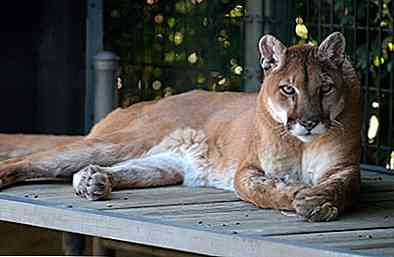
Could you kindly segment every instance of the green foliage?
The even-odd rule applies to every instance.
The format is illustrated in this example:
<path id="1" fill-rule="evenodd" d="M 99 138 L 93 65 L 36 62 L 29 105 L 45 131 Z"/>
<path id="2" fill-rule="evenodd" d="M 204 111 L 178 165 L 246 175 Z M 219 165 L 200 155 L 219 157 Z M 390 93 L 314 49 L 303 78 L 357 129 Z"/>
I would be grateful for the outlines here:
<path id="1" fill-rule="evenodd" d="M 105 0 L 105 48 L 116 52 L 121 58 L 121 68 L 118 82 L 120 105 L 124 107 L 139 101 L 155 99 L 197 88 L 215 91 L 242 89 L 243 63 L 243 19 L 245 15 L 245 0 Z M 392 88 L 394 58 L 393 23 L 393 0 L 339 0 L 335 1 L 297 0 L 295 4 L 295 17 L 288 17 L 294 25 L 294 43 L 304 43 L 311 42 L 315 44 L 333 31 L 343 31 L 347 40 L 347 50 L 360 74 L 364 88 L 364 107 L 365 116 L 363 138 L 369 158 L 366 162 L 385 166 L 391 153 L 393 142 L 389 142 L 389 138 L 394 138 L 394 131 L 390 131 L 390 117 L 394 114 L 388 111 L 394 99 Z M 373 138 L 368 138 L 368 133 L 371 129 L 370 120 L 373 115 L 379 122 L 376 134 Z"/>
<path id="2" fill-rule="evenodd" d="M 366 147 L 367 158 L 363 161 L 372 164 L 376 164 L 394 169 L 390 162 L 394 162 L 394 159 L 390 161 L 393 149 L 393 142 L 389 141 L 394 138 L 394 131 L 390 120 L 394 114 L 390 106 L 394 101 L 392 85 L 393 77 L 392 73 L 394 60 L 393 55 L 394 48 L 393 35 L 393 15 L 391 11 L 394 4 L 392 0 L 340 0 L 336 1 L 298 1 L 297 14 L 302 17 L 309 17 L 304 19 L 309 31 L 309 41 L 314 37 L 320 40 L 326 36 L 333 30 L 343 31 L 347 40 L 347 51 L 351 56 L 362 80 L 364 101 L 364 116 L 363 143 Z M 305 40 L 300 36 L 298 40 Z"/>
<path id="3" fill-rule="evenodd" d="M 238 1 L 222 0 L 213 2 L 206 0 L 149 0 L 143 1 L 113 0 L 105 2 L 105 45 L 106 49 L 114 50 L 121 58 L 121 70 L 119 75 L 122 79 L 122 85 L 120 91 L 121 106 L 127 106 L 135 102 L 160 98 L 164 96 L 197 88 L 217 91 L 224 90 L 241 90 L 243 68 L 242 31 L 244 11 L 244 1 Z M 157 86 L 160 81 L 161 87 Z"/>

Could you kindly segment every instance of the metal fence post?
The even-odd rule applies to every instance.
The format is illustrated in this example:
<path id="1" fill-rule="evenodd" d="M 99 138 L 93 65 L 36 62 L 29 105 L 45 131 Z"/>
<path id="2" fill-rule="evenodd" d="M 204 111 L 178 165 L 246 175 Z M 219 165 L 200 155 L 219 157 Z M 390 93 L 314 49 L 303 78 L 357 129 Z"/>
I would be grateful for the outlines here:
<path id="1" fill-rule="evenodd" d="M 244 86 L 244 91 L 250 92 L 254 92 L 259 88 L 261 81 L 261 70 L 260 68 L 257 43 L 262 34 L 262 30 L 263 26 L 262 21 L 263 5 L 263 1 L 259 0 L 247 0 L 246 3 L 245 31 L 245 63 Z"/>
<path id="2" fill-rule="evenodd" d="M 119 57 L 114 54 L 114 53 L 106 51 L 98 53 L 94 58 L 95 77 L 94 100 L 94 123 L 98 122 L 103 118 L 110 112 L 112 111 L 115 106 L 116 102 L 116 97 L 115 76 L 118 66 Z"/>
<path id="3" fill-rule="evenodd" d="M 90 130 L 94 124 L 94 83 L 95 85 L 94 76 L 94 57 L 98 52 L 103 50 L 103 13 L 104 5 L 103 0 L 87 0 L 86 3 L 87 12 L 86 23 L 86 81 L 85 104 L 85 119 L 84 132 L 87 134 Z"/>
<path id="4" fill-rule="evenodd" d="M 84 254 L 85 248 L 85 236 L 80 234 L 68 232 L 63 232 L 62 235 L 62 246 L 64 254 L 70 256 L 79 256 Z"/>
<path id="5" fill-rule="evenodd" d="M 281 0 L 283 1 L 267 0 L 263 1 L 259 0 L 246 0 L 245 33 L 245 61 L 244 90 L 247 91 L 256 91 L 260 86 L 262 77 L 262 73 L 259 62 L 259 54 L 257 48 L 258 41 L 263 34 L 264 33 L 269 33 L 278 37 L 285 43 L 289 43 L 291 36 L 292 26 L 290 26 L 294 17 L 294 3 L 290 0 Z"/>

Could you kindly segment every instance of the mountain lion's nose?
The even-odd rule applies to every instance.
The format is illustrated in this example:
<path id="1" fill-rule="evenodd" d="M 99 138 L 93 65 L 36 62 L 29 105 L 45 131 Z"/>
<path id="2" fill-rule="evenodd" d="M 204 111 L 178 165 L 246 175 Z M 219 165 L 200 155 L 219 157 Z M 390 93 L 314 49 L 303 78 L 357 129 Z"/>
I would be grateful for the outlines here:
<path id="1" fill-rule="evenodd" d="M 306 129 L 309 131 L 310 131 L 315 127 L 318 125 L 319 121 L 320 120 L 298 120 L 299 124 L 300 124 Z"/>

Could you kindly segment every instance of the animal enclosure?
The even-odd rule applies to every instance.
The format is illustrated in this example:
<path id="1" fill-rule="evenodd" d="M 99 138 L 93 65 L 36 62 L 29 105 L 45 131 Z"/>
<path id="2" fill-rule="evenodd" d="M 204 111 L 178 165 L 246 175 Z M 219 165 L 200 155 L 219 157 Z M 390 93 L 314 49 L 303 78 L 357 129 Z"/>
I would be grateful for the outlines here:
<path id="1" fill-rule="evenodd" d="M 147 0 L 143 1 L 118 0 L 105 2 L 104 25 L 104 43 L 106 48 L 115 51 L 121 58 L 121 68 L 118 78 L 119 105 L 126 106 L 144 100 L 156 99 L 197 88 L 213 91 L 233 90 L 237 91 L 257 89 L 262 78 L 258 70 L 257 41 L 251 43 L 246 41 L 255 34 L 255 28 L 262 33 L 272 33 L 288 45 L 303 43 L 317 43 L 333 31 L 340 31 L 345 34 L 347 42 L 347 52 L 353 61 L 361 77 L 363 88 L 364 114 L 362 140 L 363 149 L 362 160 L 364 168 L 376 171 L 392 173 L 394 169 L 394 142 L 393 138 L 394 98 L 393 92 L 394 76 L 392 72 L 394 61 L 393 23 L 394 3 L 390 0 L 385 0 L 267 1 L 222 0 L 213 2 L 204 0 Z M 255 65 L 251 66 L 247 59 L 248 54 L 255 58 Z M 254 13 L 247 13 L 245 9 L 254 10 Z"/>

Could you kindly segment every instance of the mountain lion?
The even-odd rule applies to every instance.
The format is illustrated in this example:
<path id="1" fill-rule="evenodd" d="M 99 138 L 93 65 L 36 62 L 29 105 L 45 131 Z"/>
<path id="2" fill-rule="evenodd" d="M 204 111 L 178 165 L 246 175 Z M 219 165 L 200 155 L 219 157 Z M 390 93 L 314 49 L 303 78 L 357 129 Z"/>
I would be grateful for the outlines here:
<path id="1" fill-rule="evenodd" d="M 107 198 L 114 189 L 139 188 L 179 184 L 219 188 L 235 191 L 240 198 L 262 208 L 272 208 L 295 211 L 306 219 L 312 221 L 331 221 L 354 204 L 358 197 L 360 182 L 359 167 L 360 145 L 360 83 L 350 62 L 344 54 L 345 40 L 341 33 L 336 32 L 327 37 L 318 47 L 310 45 L 286 47 L 272 35 L 263 35 L 258 44 L 265 79 L 258 94 L 248 93 L 218 93 L 195 91 L 165 98 L 159 101 L 143 102 L 124 109 L 115 110 L 93 128 L 89 135 L 73 142 L 59 145 L 51 149 L 0 162 L 0 184 L 4 187 L 26 179 L 41 177 L 73 178 L 73 185 L 77 195 L 92 200 Z"/>

